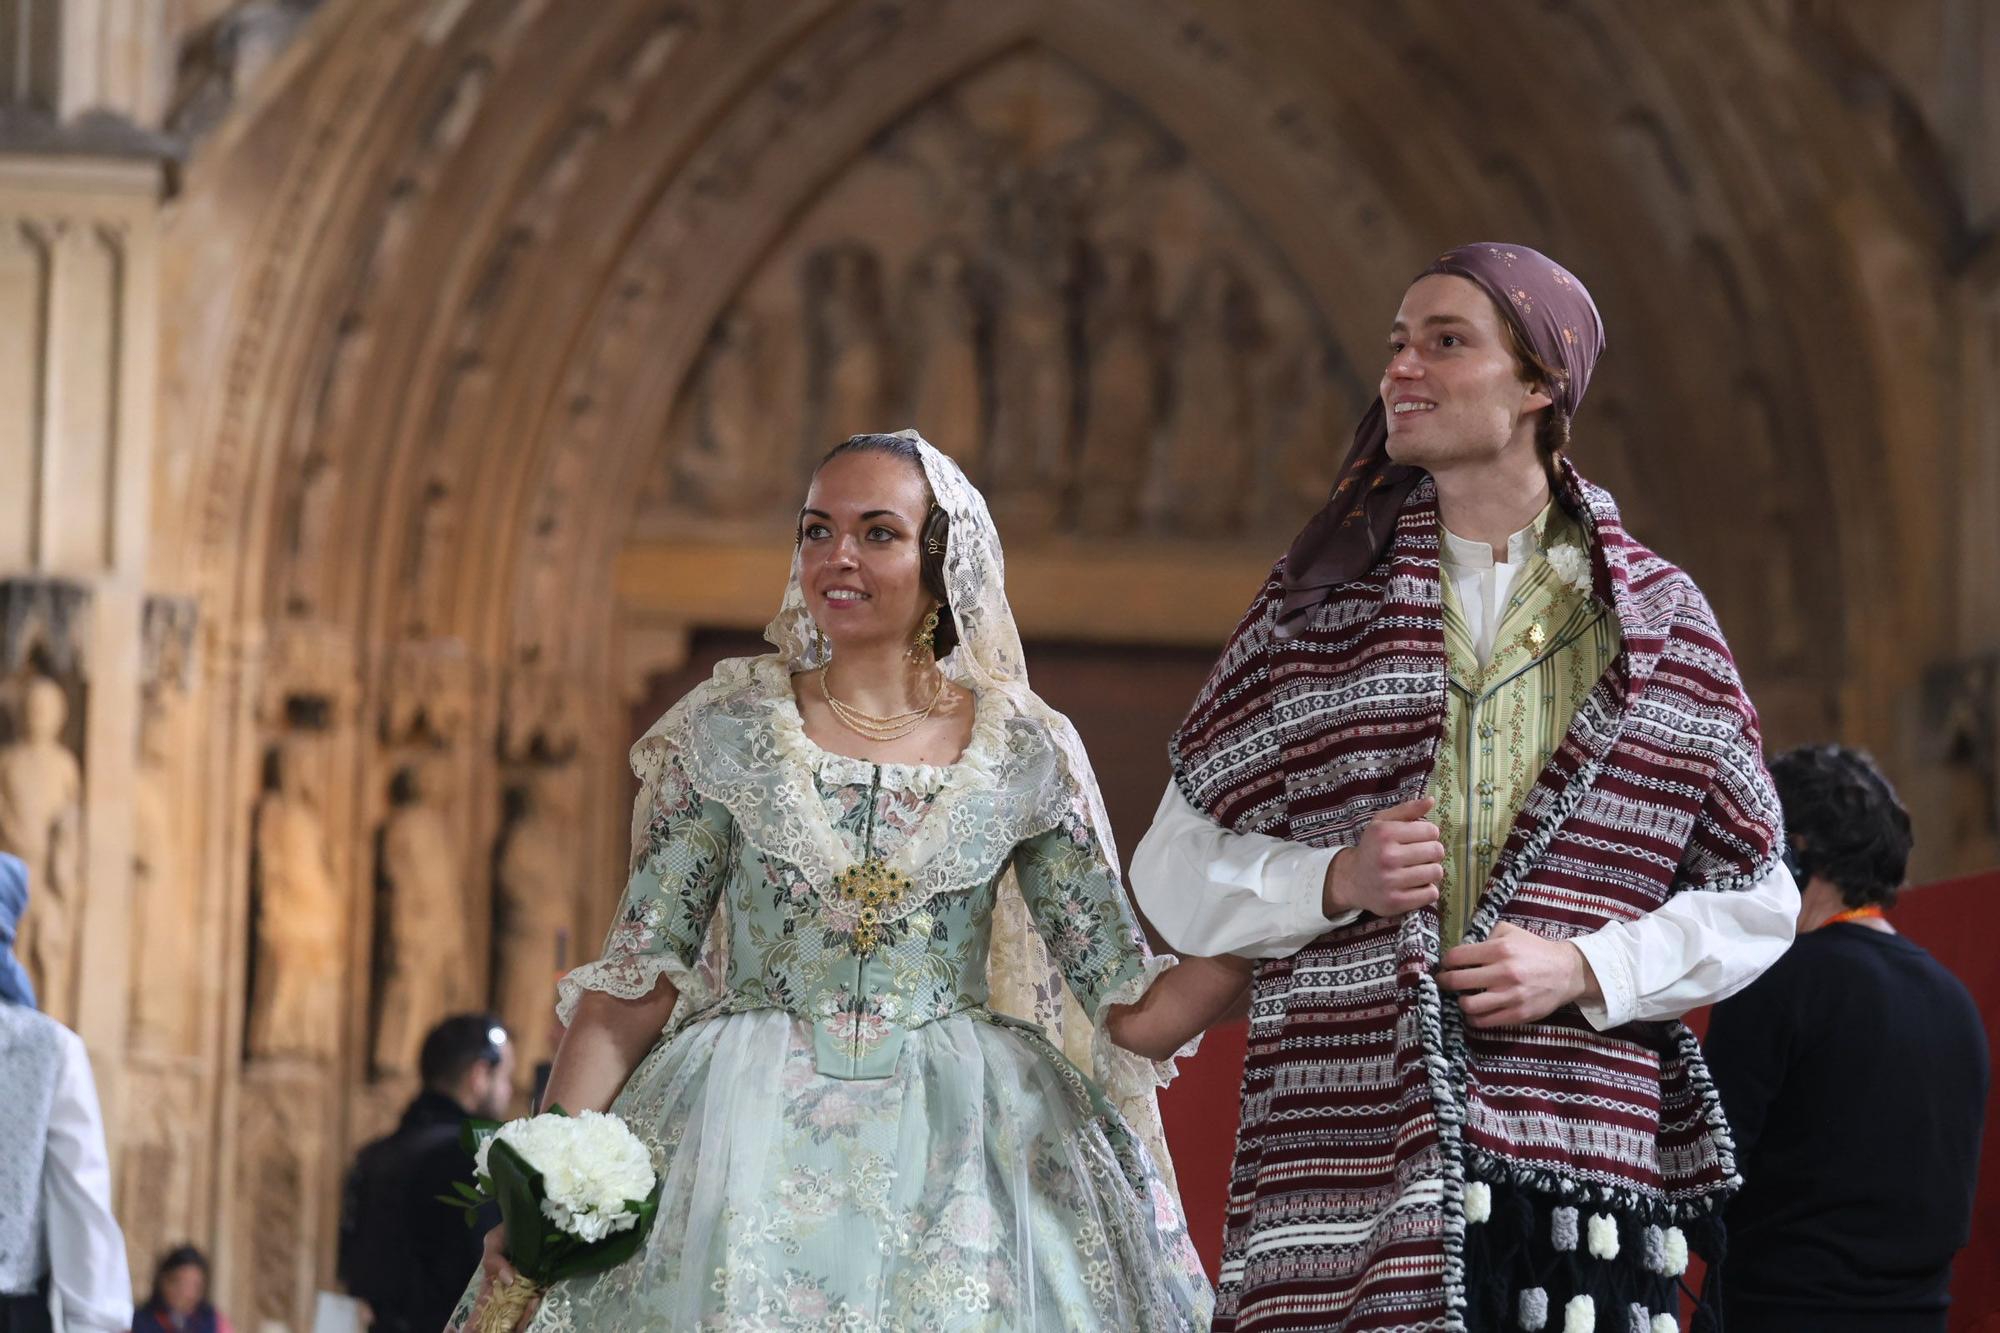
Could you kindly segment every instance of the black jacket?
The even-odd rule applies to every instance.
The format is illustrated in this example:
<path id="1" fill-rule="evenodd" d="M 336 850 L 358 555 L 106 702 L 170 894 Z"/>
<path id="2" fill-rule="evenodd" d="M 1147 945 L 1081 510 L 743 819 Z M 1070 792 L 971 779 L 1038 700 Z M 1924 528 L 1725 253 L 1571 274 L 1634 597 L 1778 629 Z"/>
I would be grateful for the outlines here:
<path id="1" fill-rule="evenodd" d="M 1731 1128 L 1745 1185 L 1727 1210 L 1729 1253 L 1720 1271 L 1726 1328 L 1734 1333 L 1944 1333 L 1952 1262 L 1969 1237 L 1989 1072 L 1987 1039 L 1975 1004 L 1964 985 L 1911 940 L 1856 924 L 1835 924 L 1802 935 L 1783 957 L 1747 989 L 1715 1007 L 1705 1047 Z"/>
<path id="2" fill-rule="evenodd" d="M 500 1221 L 496 1208 L 487 1207 L 477 1228 L 467 1229 L 461 1211 L 436 1199 L 453 1193 L 453 1181 L 472 1182 L 474 1164 L 459 1142 L 468 1113 L 449 1097 L 424 1091 L 407 1108 L 395 1132 L 362 1148 L 347 1179 L 341 1218 L 339 1272 L 349 1292 L 370 1304 L 376 1315 L 374 1333 L 439 1333 L 479 1265 L 485 1232 Z"/>

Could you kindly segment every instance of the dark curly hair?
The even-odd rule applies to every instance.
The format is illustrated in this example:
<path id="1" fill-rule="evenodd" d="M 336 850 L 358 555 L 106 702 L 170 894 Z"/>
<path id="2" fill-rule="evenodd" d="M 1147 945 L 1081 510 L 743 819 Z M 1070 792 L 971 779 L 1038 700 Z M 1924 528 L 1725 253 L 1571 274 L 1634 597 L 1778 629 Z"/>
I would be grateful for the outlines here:
<path id="1" fill-rule="evenodd" d="M 949 541 L 950 516 L 937 504 L 922 466 L 922 457 L 915 441 L 904 435 L 862 434 L 850 437 L 830 449 L 815 468 L 815 474 L 829 462 L 845 454 L 871 452 L 890 454 L 910 462 L 924 479 L 929 508 L 918 535 L 921 585 L 938 603 L 939 623 L 934 635 L 934 656 L 942 660 L 960 642 L 946 587 L 944 571 Z"/>
<path id="2" fill-rule="evenodd" d="M 1902 887 L 1913 842 L 1910 816 L 1887 779 L 1867 753 L 1837 745 L 1799 747 L 1781 755 L 1770 766 L 1784 810 L 1787 837 L 1794 846 L 1801 882 L 1816 874 L 1835 885 L 1850 908 L 1893 905 Z"/>

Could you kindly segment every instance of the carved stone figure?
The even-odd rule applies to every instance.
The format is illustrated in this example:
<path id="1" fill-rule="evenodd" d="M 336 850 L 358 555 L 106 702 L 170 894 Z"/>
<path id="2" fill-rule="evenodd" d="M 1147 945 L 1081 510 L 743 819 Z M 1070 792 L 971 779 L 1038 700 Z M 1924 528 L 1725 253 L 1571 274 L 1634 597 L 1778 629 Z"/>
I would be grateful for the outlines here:
<path id="1" fill-rule="evenodd" d="M 733 517 L 757 511 L 767 497 L 768 471 L 758 451 L 767 436 L 763 424 L 768 414 L 762 371 L 760 332 L 750 311 L 738 306 L 725 314 L 711 332 L 695 384 L 693 439 L 676 455 L 675 469 L 683 500 L 718 516 Z"/>
<path id="2" fill-rule="evenodd" d="M 339 983 L 343 965 L 344 914 L 324 830 L 321 793 L 305 752 L 295 744 L 274 749 L 269 758 L 265 792 L 256 810 L 256 978 L 249 1018 L 249 1049 L 255 1057 L 324 1057 L 337 1049 L 340 1027 Z"/>
<path id="3" fill-rule="evenodd" d="M 815 463 L 828 447 L 854 433 L 883 429 L 888 370 L 881 284 L 881 264 L 874 253 L 861 245 L 833 245 L 811 256 L 805 266 L 813 353 L 808 388 L 810 434 L 804 445 L 808 461 Z"/>
<path id="4" fill-rule="evenodd" d="M 1273 424 L 1270 463 L 1264 470 L 1261 522 L 1276 530 L 1295 530 L 1324 503 L 1354 418 L 1360 414 L 1345 389 L 1352 375 L 1342 377 L 1345 365 L 1334 345 L 1309 332 L 1276 358 L 1280 362 L 1271 380 L 1275 391 L 1269 407 Z"/>
<path id="5" fill-rule="evenodd" d="M 61 738 L 68 720 L 68 703 L 61 686 L 43 676 L 31 676 L 20 693 L 14 740 L 0 749 L 0 848 L 21 857 L 30 869 L 30 906 L 18 929 L 15 951 L 29 970 L 43 1008 L 61 1020 L 72 1019 L 72 971 L 80 907 L 81 766 Z"/>
<path id="6" fill-rule="evenodd" d="M 495 934 L 494 1005 L 513 1035 L 525 1068 L 552 1055 L 555 979 L 568 958 L 578 871 L 577 814 L 573 774 L 563 768 L 540 774 L 522 793 L 523 810 L 505 834 L 498 865 Z"/>
<path id="7" fill-rule="evenodd" d="M 391 793 L 396 808 L 382 831 L 381 873 L 387 892 L 382 968 L 383 988 L 374 1042 L 374 1066 L 381 1073 L 415 1073 L 424 1036 L 453 1006 L 465 965 L 462 862 L 458 842 L 446 813 L 448 794 L 442 760 L 409 765 L 398 774 Z"/>
<path id="8" fill-rule="evenodd" d="M 918 260 L 911 275 L 899 329 L 913 374 L 906 418 L 978 480 L 985 480 L 987 392 L 984 362 L 990 342 L 989 295 L 981 274 L 957 241 L 951 240 L 936 246 Z"/>
<path id="9" fill-rule="evenodd" d="M 1086 330 L 1085 402 L 1074 497 L 1077 528 L 1094 534 L 1128 531 L 1135 519 L 1135 502 L 1149 461 L 1159 399 L 1159 360 L 1155 267 L 1150 255 L 1132 244 L 1116 243 L 1101 248 L 1092 269 Z"/>
<path id="10" fill-rule="evenodd" d="M 183 853 L 180 824 L 174 817 L 174 756 L 180 753 L 184 698 L 177 691 L 162 689 L 145 703 L 141 722 L 139 754 L 133 783 L 131 1040 L 135 1049 L 182 1054 L 194 1054 L 195 995 L 192 988 L 201 961 L 196 958 L 195 903 Z"/>
<path id="11" fill-rule="evenodd" d="M 1159 465 L 1154 471 L 1154 514 L 1171 533 L 1214 537 L 1238 532 L 1251 491 L 1250 471 L 1256 428 L 1252 359 L 1263 340 L 1255 293 L 1234 266 L 1219 257 L 1201 265 L 1190 282 L 1173 330 L 1172 405 Z"/>
<path id="12" fill-rule="evenodd" d="M 409 556 L 407 632 L 418 638 L 447 623 L 453 581 L 457 575 L 457 561 L 462 558 L 457 545 L 458 510 L 455 497 L 444 479 L 433 476 L 425 486 L 417 519 L 414 523 L 413 544 Z"/>
<path id="13" fill-rule="evenodd" d="M 1066 281 L 1021 264 L 1019 278 L 1009 284 L 996 331 L 997 393 L 989 470 L 989 495 L 997 519 L 1007 533 L 1044 533 L 1057 523 L 1065 477 L 1064 456 L 1072 416 L 1074 369 L 1070 347 Z"/>

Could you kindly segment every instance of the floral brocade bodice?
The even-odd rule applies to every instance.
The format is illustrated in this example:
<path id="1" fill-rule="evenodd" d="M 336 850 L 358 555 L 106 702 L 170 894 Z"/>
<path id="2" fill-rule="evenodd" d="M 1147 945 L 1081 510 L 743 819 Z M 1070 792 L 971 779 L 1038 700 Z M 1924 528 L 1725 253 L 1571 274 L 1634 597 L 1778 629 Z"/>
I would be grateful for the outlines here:
<path id="1" fill-rule="evenodd" d="M 578 970 L 565 985 L 566 1007 L 579 987 L 642 995 L 664 974 L 682 990 L 670 1031 L 719 1013 L 780 1009 L 810 1023 L 820 1072 L 847 1080 L 887 1077 L 910 1030 L 957 1013 L 1007 1022 L 986 1011 L 994 919 L 1012 885 L 1070 989 L 1093 1019 L 1110 1003 L 1134 1000 L 1162 964 L 1149 958 L 1135 916 L 1083 802 L 1065 790 L 1065 775 L 1041 723 L 1015 714 L 1000 695 L 980 695 L 971 740 L 958 762 L 940 767 L 873 763 L 824 751 L 806 738 L 789 690 L 771 678 L 693 719 L 688 742 L 664 756 L 632 875 L 601 961 Z M 709 976 L 695 968 L 719 907 L 726 960 Z"/>

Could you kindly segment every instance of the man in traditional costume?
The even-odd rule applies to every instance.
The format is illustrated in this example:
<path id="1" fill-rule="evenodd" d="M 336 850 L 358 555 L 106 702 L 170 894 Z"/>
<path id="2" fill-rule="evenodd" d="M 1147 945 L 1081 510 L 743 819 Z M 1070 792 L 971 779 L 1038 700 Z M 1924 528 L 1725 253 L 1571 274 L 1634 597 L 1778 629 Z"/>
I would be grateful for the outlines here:
<path id="1" fill-rule="evenodd" d="M 1763 760 L 1757 719 L 1708 604 L 1690 578 L 1627 534 L 1610 494 L 1580 478 L 1564 448 L 1605 337 L 1596 306 L 1574 275 L 1524 245 L 1474 244 L 1443 255 L 1409 288 L 1392 330 L 1390 361 L 1330 500 L 1271 571 L 1171 744 L 1175 778 L 1131 869 L 1141 906 L 1176 950 L 1255 959 L 1241 1119 L 1231 1179 L 1216 1328 L 1231 1330 L 1672 1330 L 1688 1250 L 1719 1254 L 1717 1213 L 1739 1181 L 1726 1117 L 1682 1013 L 1743 988 L 1791 942 L 1799 896 L 1780 858 L 1782 819 Z"/>

